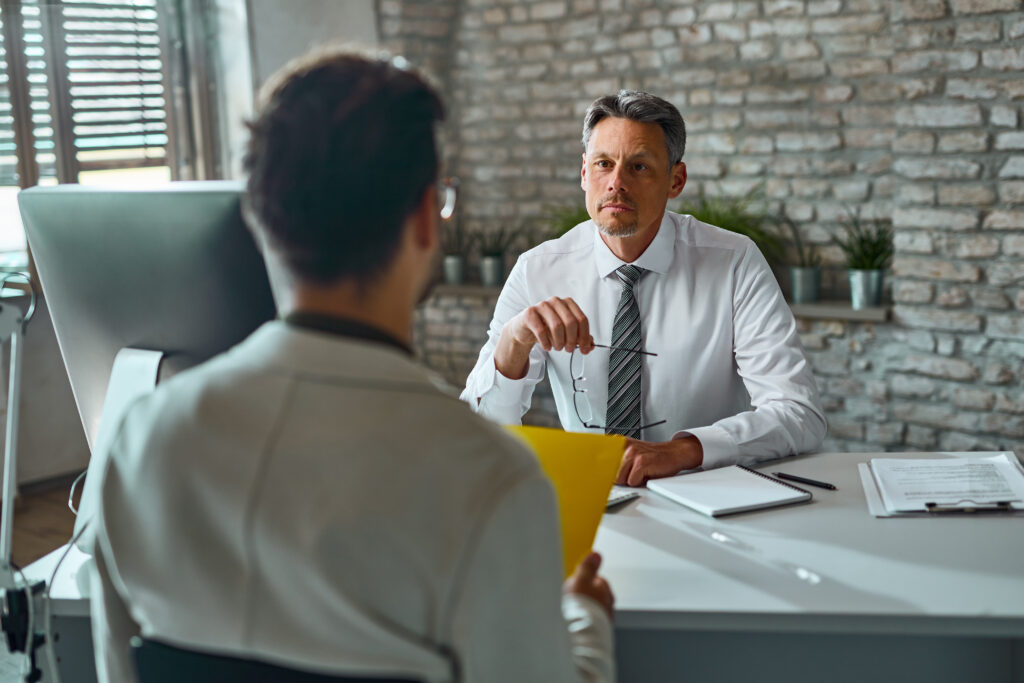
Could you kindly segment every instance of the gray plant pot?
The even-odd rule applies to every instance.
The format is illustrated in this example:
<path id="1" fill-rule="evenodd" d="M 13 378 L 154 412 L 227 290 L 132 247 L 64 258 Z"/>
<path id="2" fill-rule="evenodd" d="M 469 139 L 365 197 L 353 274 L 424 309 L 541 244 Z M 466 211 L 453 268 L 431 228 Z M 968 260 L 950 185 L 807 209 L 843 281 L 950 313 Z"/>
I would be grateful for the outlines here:
<path id="1" fill-rule="evenodd" d="M 443 276 L 445 284 L 454 285 L 460 285 L 464 282 L 465 258 L 461 255 L 445 255 L 443 259 Z"/>
<path id="2" fill-rule="evenodd" d="M 822 272 L 820 267 L 798 267 L 794 266 L 789 268 L 791 291 L 791 303 L 798 304 L 813 303 L 819 299 Z"/>
<path id="3" fill-rule="evenodd" d="M 882 289 L 884 270 L 854 270 L 848 270 L 850 286 L 851 303 L 853 310 L 857 310 L 881 305 Z"/>
<path id="4" fill-rule="evenodd" d="M 504 256 L 481 256 L 480 263 L 481 285 L 489 287 L 500 287 L 503 283 L 505 274 L 504 271 Z"/>

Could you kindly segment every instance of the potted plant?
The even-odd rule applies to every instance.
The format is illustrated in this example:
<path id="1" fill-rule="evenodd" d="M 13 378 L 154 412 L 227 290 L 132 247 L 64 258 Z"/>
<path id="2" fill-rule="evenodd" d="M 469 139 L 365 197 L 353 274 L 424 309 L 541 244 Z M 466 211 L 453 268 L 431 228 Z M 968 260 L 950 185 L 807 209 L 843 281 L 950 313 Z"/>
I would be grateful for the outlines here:
<path id="1" fill-rule="evenodd" d="M 759 195 L 756 191 L 745 197 L 708 197 L 702 187 L 697 198 L 683 200 L 678 209 L 679 213 L 691 215 L 698 220 L 749 237 L 760 250 L 770 264 L 781 263 L 784 252 L 782 240 L 775 234 L 765 229 L 766 218 L 764 213 L 750 206 Z"/>
<path id="2" fill-rule="evenodd" d="M 787 226 L 792 236 L 796 254 L 796 264 L 789 267 L 791 302 L 795 304 L 812 303 L 818 300 L 821 283 L 821 256 L 813 246 L 805 246 L 799 228 L 789 217 L 785 216 L 781 219 Z"/>
<path id="3" fill-rule="evenodd" d="M 851 305 L 854 310 L 880 305 L 884 270 L 894 251 L 892 222 L 884 219 L 866 220 L 858 218 L 852 210 L 847 209 L 848 220 L 844 222 L 845 237 L 832 236 L 833 241 L 845 254 L 849 271 Z"/>
<path id="4" fill-rule="evenodd" d="M 443 263 L 443 276 L 445 284 L 456 285 L 462 284 L 464 280 L 465 260 L 471 249 L 474 241 L 474 235 L 467 233 L 460 219 L 455 219 L 444 224 L 442 235 L 442 249 L 444 254 Z"/>
<path id="5" fill-rule="evenodd" d="M 476 235 L 480 248 L 480 264 L 481 285 L 489 287 L 500 287 L 504 281 L 505 273 L 505 253 L 519 233 L 514 228 L 502 226 L 495 230 L 482 231 Z"/>
<path id="6" fill-rule="evenodd" d="M 546 239 L 554 239 L 560 237 L 579 224 L 591 219 L 585 204 L 580 204 L 561 206 L 551 206 L 547 208 L 546 222 L 548 229 Z"/>

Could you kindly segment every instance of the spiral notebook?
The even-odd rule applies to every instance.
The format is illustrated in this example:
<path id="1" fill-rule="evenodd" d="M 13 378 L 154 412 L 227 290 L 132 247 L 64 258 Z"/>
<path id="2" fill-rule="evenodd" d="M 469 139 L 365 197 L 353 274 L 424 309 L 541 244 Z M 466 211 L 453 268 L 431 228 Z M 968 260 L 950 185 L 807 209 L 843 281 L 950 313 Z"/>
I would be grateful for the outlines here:
<path id="1" fill-rule="evenodd" d="M 678 503 L 709 516 L 714 517 L 797 503 L 809 502 L 813 496 L 807 491 L 741 465 L 736 465 L 715 469 L 702 471 L 649 481 L 646 488 Z"/>

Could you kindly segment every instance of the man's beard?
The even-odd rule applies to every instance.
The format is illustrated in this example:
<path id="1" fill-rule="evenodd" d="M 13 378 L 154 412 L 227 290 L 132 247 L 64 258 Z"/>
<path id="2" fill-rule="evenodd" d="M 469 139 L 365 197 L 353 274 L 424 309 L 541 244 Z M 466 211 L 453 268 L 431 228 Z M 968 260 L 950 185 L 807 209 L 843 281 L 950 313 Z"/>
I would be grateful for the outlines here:
<path id="1" fill-rule="evenodd" d="M 623 238 L 630 237 L 636 234 L 638 230 L 638 222 L 634 221 L 631 223 L 623 225 L 619 224 L 615 225 L 606 225 L 596 219 L 594 222 L 602 233 L 610 237 Z"/>
<path id="2" fill-rule="evenodd" d="M 633 202 L 614 196 L 603 199 L 598 205 L 598 218 L 594 219 L 594 222 L 602 233 L 611 237 L 624 238 L 633 236 L 638 230 L 638 221 L 634 220 L 632 223 L 622 224 L 618 223 L 606 222 L 600 218 L 603 207 L 608 204 L 624 204 L 634 210 L 634 216 L 636 216 L 636 208 Z"/>

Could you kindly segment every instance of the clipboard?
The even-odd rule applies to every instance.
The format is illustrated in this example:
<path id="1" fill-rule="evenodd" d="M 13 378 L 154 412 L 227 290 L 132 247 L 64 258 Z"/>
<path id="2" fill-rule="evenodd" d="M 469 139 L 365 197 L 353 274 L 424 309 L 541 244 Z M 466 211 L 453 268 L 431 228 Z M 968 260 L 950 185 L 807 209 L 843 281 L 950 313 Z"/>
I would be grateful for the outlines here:
<path id="1" fill-rule="evenodd" d="M 994 512 L 1001 516 L 1024 517 L 1024 510 L 1016 509 L 1007 504 L 994 509 L 990 506 L 956 506 L 941 503 L 933 504 L 935 509 L 923 512 L 893 512 L 888 510 L 883 503 L 879 489 L 868 463 L 858 463 L 858 471 L 864 491 L 869 513 L 872 517 L 881 518 L 901 517 L 906 518 L 941 518 L 953 515 L 955 516 Z"/>

